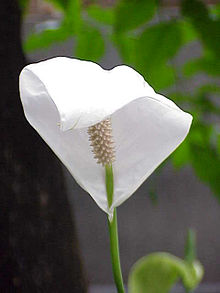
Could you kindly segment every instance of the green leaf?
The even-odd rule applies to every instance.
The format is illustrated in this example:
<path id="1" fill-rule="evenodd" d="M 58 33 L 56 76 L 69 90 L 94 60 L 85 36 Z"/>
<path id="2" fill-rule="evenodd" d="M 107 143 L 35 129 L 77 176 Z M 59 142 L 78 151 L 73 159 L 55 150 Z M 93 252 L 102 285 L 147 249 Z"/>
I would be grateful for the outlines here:
<path id="1" fill-rule="evenodd" d="M 168 293 L 175 283 L 176 283 L 180 277 L 186 289 L 190 290 L 194 289 L 198 285 L 202 278 L 203 274 L 203 268 L 199 261 L 195 261 L 191 264 L 189 264 L 183 260 L 172 255 L 168 253 L 159 252 L 161 253 L 153 253 L 147 256 L 140 259 L 132 268 L 129 275 L 128 285 L 129 293 L 138 293 L 142 292 L 159 293 Z"/>
<path id="2" fill-rule="evenodd" d="M 173 84 L 175 84 L 176 80 L 176 75 L 175 68 L 171 65 L 163 63 L 162 64 L 158 64 L 158 66 L 153 68 L 143 67 L 143 63 L 142 66 L 139 68 L 137 67 L 142 74 L 143 74 L 145 78 L 152 87 L 157 91 L 158 91 L 172 85 Z"/>
<path id="3" fill-rule="evenodd" d="M 81 9 L 81 0 L 69 0 L 68 3 L 68 5 L 65 12 L 64 18 L 64 22 L 69 31 L 76 35 L 79 31 L 80 32 L 82 24 Z"/>
<path id="4" fill-rule="evenodd" d="M 200 72 L 204 72 L 211 76 L 219 76 L 220 60 L 220 44 L 219 40 L 220 30 L 220 20 L 217 14 L 213 18 L 213 12 L 202 1 L 198 0 L 183 0 L 181 7 L 182 13 L 188 20 L 192 25 L 196 31 L 198 35 L 198 37 L 202 44 L 204 49 L 204 53 L 203 56 L 195 60 L 188 62 L 184 67 L 184 72 L 187 76 L 191 76 Z"/>
<path id="5" fill-rule="evenodd" d="M 23 45 L 25 51 L 28 52 L 34 51 L 34 50 L 46 48 L 57 42 L 61 42 L 64 41 L 71 36 L 71 33 L 66 30 L 65 27 L 61 26 L 59 29 L 46 30 L 41 33 L 37 34 L 31 34 L 26 40 Z"/>
<path id="6" fill-rule="evenodd" d="M 192 154 L 191 161 L 192 165 L 198 177 L 204 182 L 205 182 L 210 185 L 211 188 L 216 195 L 219 201 L 220 201 L 220 160 L 218 152 L 212 148 L 202 145 L 192 145 L 191 148 L 191 156 Z"/>
<path id="7" fill-rule="evenodd" d="M 171 21 L 169 22 L 165 22 L 154 25 L 148 28 L 141 34 L 136 47 L 136 60 L 135 67 L 146 79 L 157 90 L 167 87 L 172 84 L 175 83 L 176 77 L 175 69 L 168 64 L 168 60 L 170 60 L 177 52 L 183 43 L 182 32 L 182 24 L 176 21 Z"/>
<path id="8" fill-rule="evenodd" d="M 219 156 L 220 154 L 220 134 L 218 134 L 217 139 L 217 149 Z"/>
<path id="9" fill-rule="evenodd" d="M 105 50 L 105 46 L 103 38 L 100 32 L 100 31 L 95 28 L 90 26 L 84 25 L 83 29 L 77 34 L 77 43 L 75 51 L 75 57 L 88 60 L 95 61 L 99 60 L 103 55 Z"/>
<path id="10" fill-rule="evenodd" d="M 211 12 L 212 17 L 217 18 L 215 17 L 220 18 L 220 3 L 218 4 L 217 4 L 211 7 L 210 10 L 210 14 Z"/>
<path id="11" fill-rule="evenodd" d="M 56 29 L 47 29 L 40 33 L 34 33 L 29 36 L 24 43 L 24 50 L 27 52 L 33 51 L 37 49 L 41 49 L 46 48 L 52 45 L 57 42 L 62 42 L 72 36 L 76 35 L 78 31 L 80 31 L 82 23 L 81 18 L 81 0 L 70 0 L 66 1 L 56 0 L 50 1 L 54 3 L 59 4 L 61 8 L 65 10 L 64 14 L 64 18 L 60 27 Z"/>
<path id="12" fill-rule="evenodd" d="M 86 11 L 87 11 L 88 15 L 99 22 L 109 25 L 113 25 L 114 21 L 114 16 L 113 9 L 111 8 L 104 8 L 98 5 L 94 5 L 96 4 L 89 6 Z"/>
<path id="13" fill-rule="evenodd" d="M 197 121 L 193 126 L 189 134 L 188 139 L 190 142 L 190 156 L 191 163 L 197 175 L 201 180 L 209 185 L 213 191 L 219 201 L 220 201 L 220 157 L 217 148 L 211 144 L 211 136 L 213 132 L 213 126 L 204 125 L 201 121 Z"/>
<path id="14" fill-rule="evenodd" d="M 181 20 L 177 23 L 179 23 L 179 27 L 181 31 L 182 43 L 185 44 L 192 41 L 196 40 L 198 37 L 198 35 L 196 31 L 191 23 L 183 20 Z"/>
<path id="15" fill-rule="evenodd" d="M 113 34 L 112 39 L 119 51 L 124 63 L 128 65 L 134 66 L 136 61 L 136 51 L 137 41 L 138 41 L 136 37 L 125 34 Z"/>
<path id="16" fill-rule="evenodd" d="M 156 90 L 159 90 L 167 87 L 175 82 L 175 69 L 168 64 L 168 60 L 175 55 L 178 50 L 182 44 L 181 31 L 181 24 L 177 22 L 172 21 L 170 22 L 162 23 L 154 25 L 146 29 L 139 37 L 134 38 L 126 36 L 122 37 L 118 36 L 118 38 L 121 42 L 120 46 L 122 57 L 124 62 L 127 62 L 133 66 L 141 73 Z"/>
<path id="17" fill-rule="evenodd" d="M 172 155 L 171 157 L 174 167 L 178 169 L 184 166 L 190 162 L 190 147 L 188 141 L 186 140 L 178 147 Z"/>
<path id="18" fill-rule="evenodd" d="M 169 96 L 174 102 L 179 103 L 186 102 L 190 102 L 191 100 L 192 98 L 193 100 L 193 96 L 190 95 L 187 93 L 188 94 L 180 92 L 173 91 L 175 92 L 170 91 L 172 92 L 169 92 Z"/>
<path id="19" fill-rule="evenodd" d="M 143 63 L 149 71 L 150 70 L 165 62 L 176 54 L 178 50 L 181 46 L 183 42 L 181 35 L 181 27 L 177 21 L 172 21 L 168 22 L 165 22 L 154 25 L 146 29 L 141 35 L 138 43 L 137 50 L 137 54 L 139 57 L 138 62 L 139 64 Z"/>
<path id="20" fill-rule="evenodd" d="M 220 59 L 215 58 L 210 56 L 204 56 L 204 57 L 196 59 L 197 60 L 190 61 L 184 65 L 184 74 L 189 77 L 200 72 L 206 72 L 208 75 L 213 76 L 219 76 L 220 74 L 219 67 L 220 69 Z"/>
<path id="21" fill-rule="evenodd" d="M 155 90 L 159 90 L 167 87 L 174 83 L 175 83 L 176 76 L 175 69 L 170 65 L 165 62 L 163 57 L 162 62 L 158 63 L 156 59 L 155 62 L 157 65 L 154 66 L 153 63 L 155 61 L 150 60 L 152 56 L 148 57 L 147 53 L 143 44 L 140 44 L 141 40 L 137 37 L 132 35 L 124 34 L 113 34 L 113 40 L 117 47 L 124 63 L 133 67 L 141 74 L 143 75 L 148 82 L 153 86 Z M 149 64 L 147 63 L 149 59 Z"/>
<path id="22" fill-rule="evenodd" d="M 180 21 L 171 21 L 169 22 L 165 22 L 154 25 L 144 30 L 144 31 L 140 36 L 136 36 L 127 34 L 114 34 L 113 37 L 116 44 L 122 57 L 123 61 L 127 64 L 132 66 L 141 73 L 152 86 L 157 90 L 168 87 L 176 82 L 176 75 L 175 68 L 167 63 L 178 51 L 183 44 L 195 38 L 193 31 L 190 26 L 186 27 L 184 22 Z"/>
<path id="23" fill-rule="evenodd" d="M 219 86 L 215 84 L 206 84 L 202 86 L 197 90 L 197 94 L 200 95 L 208 94 L 213 93 L 211 94 L 220 93 L 220 86 Z"/>
<path id="24" fill-rule="evenodd" d="M 201 87 L 197 92 L 197 94 L 193 102 L 195 105 L 195 109 L 199 112 L 206 114 L 210 113 L 218 115 L 220 115 L 220 108 L 210 97 L 211 94 L 219 93 L 220 92 L 220 88 L 218 86 L 212 85 L 208 85 Z"/>
<path id="25" fill-rule="evenodd" d="M 115 11 L 115 28 L 116 32 L 125 32 L 134 29 L 138 28 L 141 25 L 145 23 L 152 18 L 155 12 L 156 8 L 156 1 L 136 0 L 120 0 L 116 6 Z"/>
<path id="26" fill-rule="evenodd" d="M 198 33 L 203 44 L 207 49 L 213 52 L 214 53 L 216 57 L 220 57 L 220 51 L 219 40 L 218 36 L 220 35 L 220 21 L 219 19 L 213 20 L 210 15 L 209 9 L 208 8 L 202 1 L 198 0 L 183 0 L 181 5 L 182 13 L 185 17 L 189 19 L 194 27 Z"/>

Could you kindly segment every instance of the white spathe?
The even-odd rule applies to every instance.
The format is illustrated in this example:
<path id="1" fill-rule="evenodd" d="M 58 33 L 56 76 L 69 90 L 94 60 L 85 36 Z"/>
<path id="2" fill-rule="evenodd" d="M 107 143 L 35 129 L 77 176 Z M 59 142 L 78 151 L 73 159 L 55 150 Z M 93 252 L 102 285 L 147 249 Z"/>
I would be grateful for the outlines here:
<path id="1" fill-rule="evenodd" d="M 132 195 L 135 191 L 158 166 L 165 159 L 170 155 L 185 138 L 191 125 L 192 116 L 184 112 L 171 101 L 155 92 L 138 72 L 125 65 L 118 66 L 110 70 L 105 70 L 98 65 L 92 62 L 62 57 L 59 57 L 26 66 L 20 74 L 20 92 L 26 118 L 29 122 L 42 137 L 68 169 L 79 185 L 89 193 L 101 209 L 111 216 L 114 208 L 119 205 Z M 101 121 L 111 116 L 116 155 L 116 160 L 113 164 L 114 174 L 114 197 L 112 207 L 108 208 L 105 183 L 105 170 L 102 166 L 97 164 L 92 154 L 88 139 L 87 128 Z"/>

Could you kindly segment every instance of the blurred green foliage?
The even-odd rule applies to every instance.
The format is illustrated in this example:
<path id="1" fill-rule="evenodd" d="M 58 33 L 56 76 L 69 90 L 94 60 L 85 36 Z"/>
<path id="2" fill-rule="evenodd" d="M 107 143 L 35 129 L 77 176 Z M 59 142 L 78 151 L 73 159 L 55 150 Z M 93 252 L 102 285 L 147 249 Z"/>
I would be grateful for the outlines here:
<path id="1" fill-rule="evenodd" d="M 162 252 L 156 252 L 142 258 L 134 265 L 130 273 L 128 286 L 129 290 L 129 293 L 150 292 L 153 293 L 168 293 L 171 289 L 175 283 L 176 283 L 181 279 L 183 284 L 188 292 L 196 287 L 201 280 L 203 275 L 203 270 L 201 264 L 197 261 L 195 261 L 190 265 L 185 261 L 168 253 Z"/>
<path id="2" fill-rule="evenodd" d="M 189 136 L 171 157 L 172 164 L 177 168 L 190 164 L 199 178 L 210 186 L 220 202 L 220 107 L 217 99 L 220 89 L 216 81 L 220 71 L 220 23 L 219 6 L 206 6 L 201 0 L 182 0 L 178 12 L 178 16 L 173 16 L 168 19 L 163 17 L 166 9 L 161 5 L 162 1 L 156 0 L 120 0 L 112 7 L 102 7 L 94 1 L 92 5 L 83 6 L 80 0 L 46 0 L 55 6 L 64 15 L 58 27 L 31 34 L 24 43 L 24 49 L 28 52 L 38 49 L 47 47 L 57 42 L 62 42 L 70 38 L 75 39 L 73 56 L 98 62 L 104 54 L 106 40 L 112 42 L 117 49 L 123 62 L 139 71 L 156 90 L 166 94 L 186 110 L 192 114 L 194 118 L 192 127 Z M 182 65 L 174 65 L 173 59 L 183 46 L 188 46 L 193 42 L 199 42 L 202 50 L 201 56 L 190 60 Z M 176 89 L 181 79 L 181 84 L 188 83 L 188 80 L 201 73 L 211 76 L 212 80 L 207 84 L 195 87 L 189 94 L 186 90 L 179 93 Z M 29 0 L 20 0 L 23 9 Z M 106 27 L 105 34 L 101 31 L 102 26 Z"/>
<path id="3" fill-rule="evenodd" d="M 193 231 L 189 230 L 186 241 L 185 248 L 185 260 L 179 258 L 173 255 L 164 252 L 160 252 L 152 253 L 138 260 L 131 269 L 129 274 L 128 285 L 129 293 L 151 292 L 152 293 L 166 293 L 170 292 L 171 288 L 181 279 L 186 291 L 189 292 L 197 287 L 201 280 L 204 272 L 201 264 L 195 257 L 195 235 Z"/>

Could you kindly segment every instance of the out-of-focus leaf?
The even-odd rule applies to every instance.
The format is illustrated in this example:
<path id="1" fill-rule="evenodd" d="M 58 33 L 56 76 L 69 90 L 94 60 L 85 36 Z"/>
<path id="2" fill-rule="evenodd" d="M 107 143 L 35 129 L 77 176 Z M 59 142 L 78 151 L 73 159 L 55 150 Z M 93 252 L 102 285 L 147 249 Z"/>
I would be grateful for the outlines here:
<path id="1" fill-rule="evenodd" d="M 188 163 L 190 163 L 194 169 L 196 174 L 200 179 L 202 181 L 208 184 L 220 202 L 220 154 L 218 150 L 218 135 L 216 138 L 216 130 L 215 133 L 215 144 L 212 144 L 213 126 L 204 124 L 198 114 L 201 110 L 200 102 L 196 103 L 198 96 L 194 97 L 195 109 L 195 115 L 192 110 L 190 111 L 193 115 L 194 118 L 194 122 L 191 129 L 186 141 L 173 153 L 171 157 L 173 165 L 178 168 L 183 166 Z M 218 111 L 216 107 L 214 112 Z M 206 113 L 208 110 L 202 110 Z"/>
<path id="2" fill-rule="evenodd" d="M 194 168 L 197 175 L 202 181 L 208 183 L 220 202 L 220 161 L 219 154 L 213 148 L 201 145 L 194 145 L 192 146 L 191 147 L 191 161 L 193 168 Z"/>
<path id="3" fill-rule="evenodd" d="M 217 150 L 220 157 L 220 132 L 217 137 Z"/>
<path id="4" fill-rule="evenodd" d="M 168 87 L 175 82 L 175 69 L 164 61 L 167 59 L 163 58 L 161 62 L 157 62 L 156 57 L 157 59 L 157 48 L 155 51 L 155 61 L 150 59 L 153 58 L 154 60 L 153 51 L 152 47 L 152 53 L 148 53 L 144 45 L 140 43 L 142 40 L 135 36 L 126 34 L 114 34 L 113 39 L 119 51 L 122 58 L 123 62 L 135 68 L 138 72 L 142 74 L 149 83 L 157 90 Z M 150 43 L 151 40 L 149 39 L 149 46 L 154 45 Z M 152 65 L 154 61 L 157 66 Z"/>
<path id="5" fill-rule="evenodd" d="M 137 50 L 137 55 L 139 56 L 138 63 L 144 63 L 146 67 L 150 69 L 157 68 L 157 66 L 165 62 L 170 58 L 174 56 L 182 44 L 181 29 L 178 22 L 174 21 L 160 23 L 147 28 L 141 35 L 138 43 Z"/>
<path id="6" fill-rule="evenodd" d="M 69 31 L 73 33 L 74 34 L 78 34 L 76 33 L 80 32 L 82 24 L 81 9 L 81 0 L 69 0 L 67 8 L 65 12 L 64 22 Z"/>
<path id="7" fill-rule="evenodd" d="M 195 261 L 196 257 L 196 239 L 195 232 L 191 229 L 189 229 L 187 235 L 185 246 L 185 259 L 187 263 L 191 264 Z"/>
<path id="8" fill-rule="evenodd" d="M 173 91 L 175 92 L 171 92 L 170 91 L 169 96 L 173 101 L 178 103 L 185 102 L 190 102 L 193 97 L 191 95 L 184 93 L 177 92 Z"/>
<path id="9" fill-rule="evenodd" d="M 111 8 L 104 8 L 98 5 L 94 5 L 96 4 L 89 6 L 86 11 L 87 11 L 88 15 L 99 22 L 109 25 L 113 25 L 114 21 L 114 16 L 113 9 Z"/>
<path id="10" fill-rule="evenodd" d="M 160 23 L 148 28 L 142 33 L 138 41 L 136 49 L 136 62 L 135 66 L 145 77 L 149 82 L 153 86 L 158 90 L 167 87 L 175 82 L 176 77 L 174 68 L 168 64 L 168 60 L 172 58 L 177 52 L 183 43 L 181 32 L 181 26 L 179 22 L 173 21 L 168 22 Z"/>
<path id="11" fill-rule="evenodd" d="M 220 157 L 218 151 L 211 144 L 210 139 L 211 141 L 212 130 L 213 126 L 205 125 L 198 121 L 192 128 L 189 135 L 188 140 L 190 141 L 190 145 L 191 163 L 198 177 L 204 182 L 208 183 L 220 202 Z"/>
<path id="12" fill-rule="evenodd" d="M 211 94 L 220 93 L 220 86 L 217 85 L 213 83 L 214 84 L 206 84 L 201 87 L 197 90 L 197 94 L 200 95 L 207 94 Z"/>
<path id="13" fill-rule="evenodd" d="M 46 30 L 41 33 L 37 34 L 31 34 L 26 40 L 23 46 L 24 46 L 24 50 L 27 52 L 29 52 L 33 51 L 37 49 L 41 49 L 46 48 L 57 42 L 61 42 L 64 41 L 71 36 L 71 33 L 66 30 L 65 27 L 59 27 L 61 28 L 50 30 Z"/>
<path id="14" fill-rule="evenodd" d="M 125 34 L 114 34 L 112 38 L 115 44 L 119 51 L 124 63 L 128 65 L 135 66 L 136 62 L 136 51 L 137 41 L 138 41 L 136 37 Z"/>
<path id="15" fill-rule="evenodd" d="M 196 146 L 204 145 L 205 146 L 209 145 L 211 134 L 211 127 L 209 127 L 201 123 L 201 121 L 196 120 L 196 122 L 194 122 L 193 127 L 192 127 L 187 139 L 190 140 L 190 143 Z"/>
<path id="16" fill-rule="evenodd" d="M 73 36 L 77 34 L 77 32 L 81 30 L 82 23 L 81 16 L 81 0 L 70 0 L 66 1 L 62 0 L 47 0 L 54 3 L 64 10 L 64 17 L 62 23 L 59 28 L 53 29 L 47 29 L 40 33 L 36 33 L 32 34 L 28 37 L 24 43 L 24 50 L 28 52 L 38 49 L 46 48 L 57 42 L 62 42 L 69 38 L 69 37 Z"/>
<path id="17" fill-rule="evenodd" d="M 172 162 L 174 166 L 174 167 L 178 169 L 182 167 L 190 162 L 190 147 L 188 142 L 187 140 L 181 144 L 175 151 L 171 156 Z"/>
<path id="18" fill-rule="evenodd" d="M 217 4 L 211 7 L 210 10 L 211 15 L 214 16 L 214 19 L 219 18 L 220 18 L 220 3 L 218 4 Z"/>
<path id="19" fill-rule="evenodd" d="M 220 57 L 220 44 L 219 40 L 220 32 L 220 19 L 214 20 L 210 17 L 209 11 L 206 5 L 202 1 L 198 0 L 183 0 L 182 3 L 182 14 L 190 20 L 194 27 L 197 31 L 203 44 L 207 49 L 211 50 L 216 57 Z"/>
<path id="20" fill-rule="evenodd" d="M 144 76 L 150 85 L 157 91 L 168 87 L 172 85 L 173 84 L 175 84 L 176 78 L 175 68 L 171 65 L 163 63 L 156 67 L 151 67 L 143 66 L 145 64 L 143 64 L 139 67 L 137 67 L 139 70 Z"/>
<path id="21" fill-rule="evenodd" d="M 179 26 L 181 31 L 182 43 L 185 44 L 189 42 L 193 41 L 198 38 L 198 35 L 196 31 L 190 22 L 185 21 L 181 20 L 177 23 L 179 23 Z"/>
<path id="22" fill-rule="evenodd" d="M 174 67 L 168 64 L 168 60 L 174 56 L 182 45 L 196 38 L 196 35 L 191 26 L 182 21 L 171 21 L 169 22 L 165 22 L 154 25 L 144 30 L 140 36 L 136 36 L 127 34 L 114 34 L 114 40 L 119 50 L 123 60 L 125 63 L 132 66 L 141 73 L 156 90 L 159 90 L 167 87 L 175 83 L 176 79 L 176 73 Z"/>
<path id="23" fill-rule="evenodd" d="M 190 107 L 190 111 L 196 113 L 194 118 L 196 118 L 193 120 L 197 120 L 197 117 L 202 115 L 200 114 L 206 114 L 210 113 L 213 114 L 220 115 L 220 109 L 217 104 L 216 106 L 215 100 L 212 99 L 213 95 L 220 93 L 220 88 L 218 85 L 212 84 L 206 84 L 201 87 L 197 89 L 193 95 L 177 93 L 178 92 L 170 93 L 169 95 L 175 102 L 182 103 L 186 103 Z"/>
<path id="24" fill-rule="evenodd" d="M 100 59 L 104 53 L 105 47 L 103 38 L 100 32 L 100 31 L 93 27 L 85 25 L 83 28 L 77 35 L 77 42 L 75 52 L 75 57 L 93 61 L 96 61 Z"/>
<path id="25" fill-rule="evenodd" d="M 184 67 L 184 71 L 185 75 L 189 77 L 199 72 L 201 72 L 205 71 L 208 75 L 213 76 L 219 76 L 220 74 L 220 59 L 219 59 L 212 57 L 208 57 L 209 56 L 205 57 L 199 58 L 198 59 L 191 61 L 188 62 Z"/>
<path id="26" fill-rule="evenodd" d="M 205 114 L 210 113 L 218 115 L 220 115 L 220 107 L 214 104 L 207 94 L 200 94 L 193 100 L 193 104 L 194 104 L 197 111 Z"/>
<path id="27" fill-rule="evenodd" d="M 186 64 L 184 68 L 184 72 L 187 76 L 191 76 L 199 72 L 205 72 L 209 75 L 214 76 L 218 76 L 220 72 L 220 37 L 220 20 L 217 14 L 215 18 L 211 15 L 213 15 L 206 5 L 202 1 L 198 0 L 182 0 L 182 13 L 191 23 L 198 34 L 198 36 L 202 43 L 204 48 L 204 54 L 201 58 L 191 61 Z"/>
<path id="28" fill-rule="evenodd" d="M 187 263 L 187 262 L 168 253 L 164 253 L 153 253 L 147 256 L 140 259 L 132 268 L 129 275 L 128 285 L 129 293 L 138 293 L 142 292 L 159 293 L 168 293 L 175 283 L 176 283 L 180 277 L 186 289 L 191 290 L 195 288 L 201 280 L 203 276 L 203 268 L 199 261 L 195 261 L 191 264 Z"/>
<path id="29" fill-rule="evenodd" d="M 153 1 L 139 0 L 120 0 L 116 6 L 115 11 L 115 28 L 116 32 L 123 32 L 134 29 L 147 22 L 148 20 L 152 18 L 155 12 L 156 8 L 156 1 L 152 0 Z"/>

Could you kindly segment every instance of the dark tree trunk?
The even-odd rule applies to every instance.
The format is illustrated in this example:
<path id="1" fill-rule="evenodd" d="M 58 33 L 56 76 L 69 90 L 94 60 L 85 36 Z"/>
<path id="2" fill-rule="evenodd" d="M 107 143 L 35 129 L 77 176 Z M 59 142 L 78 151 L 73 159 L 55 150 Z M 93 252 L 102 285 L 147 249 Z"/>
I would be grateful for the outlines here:
<path id="1" fill-rule="evenodd" d="M 87 292 L 81 265 L 77 240 L 71 218 L 61 165 L 57 158 L 30 126 L 24 118 L 18 92 L 18 78 L 20 70 L 25 66 L 26 61 L 21 49 L 20 34 L 21 22 L 20 13 L 16 0 L 0 0 L 0 102 L 1 156 L 1 178 L 0 209 L 1 224 L 0 257 L 0 292 L 20 292 L 24 293 L 41 292 Z"/>

